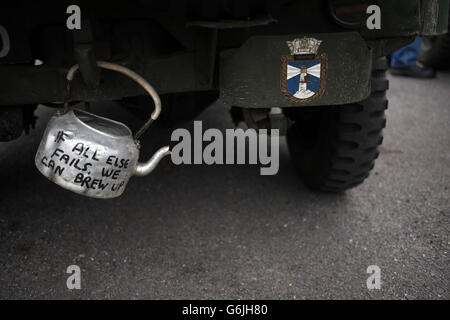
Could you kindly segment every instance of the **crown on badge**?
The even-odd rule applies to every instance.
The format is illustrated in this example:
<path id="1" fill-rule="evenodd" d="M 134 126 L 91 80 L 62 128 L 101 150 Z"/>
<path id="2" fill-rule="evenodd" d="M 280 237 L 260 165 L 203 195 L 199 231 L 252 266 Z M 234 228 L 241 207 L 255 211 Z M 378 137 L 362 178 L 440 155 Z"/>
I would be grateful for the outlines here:
<path id="1" fill-rule="evenodd" d="M 287 41 L 287 44 L 290 50 L 291 54 L 292 55 L 313 54 L 317 55 L 317 52 L 320 45 L 322 41 L 314 38 L 309 38 L 305 37 L 301 39 L 297 38 L 292 41 Z"/>

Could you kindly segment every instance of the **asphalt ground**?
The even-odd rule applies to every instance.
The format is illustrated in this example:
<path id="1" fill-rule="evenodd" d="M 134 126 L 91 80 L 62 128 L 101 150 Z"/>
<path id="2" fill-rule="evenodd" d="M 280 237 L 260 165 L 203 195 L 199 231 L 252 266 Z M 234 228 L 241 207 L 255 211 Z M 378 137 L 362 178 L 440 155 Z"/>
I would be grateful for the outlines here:
<path id="1" fill-rule="evenodd" d="M 388 121 L 380 156 L 371 175 L 364 184 L 341 195 L 315 194 L 306 189 L 296 175 L 285 142 L 281 144 L 279 173 L 273 176 L 260 176 L 258 165 L 174 165 L 166 158 L 149 177 L 132 178 L 123 196 L 112 200 L 95 200 L 70 193 L 47 180 L 36 170 L 33 159 L 47 121 L 54 110 L 39 107 L 37 128 L 31 134 L 0 145 L 0 299 L 11 299 L 265 299 L 348 299 L 449 299 L 450 149 L 450 73 L 446 72 L 431 81 L 390 77 Z M 216 103 L 198 117 L 204 128 L 233 128 L 227 106 Z M 93 111 L 137 127 L 142 123 L 113 102 L 93 104 Z M 171 130 L 152 128 L 143 142 L 142 159 L 169 141 Z M 66 268 L 73 263 L 81 267 L 81 290 L 68 290 Z M 368 265 L 378 265 L 381 270 L 381 290 L 368 290 L 366 284 Z M 192 128 L 192 121 L 185 126 Z"/>

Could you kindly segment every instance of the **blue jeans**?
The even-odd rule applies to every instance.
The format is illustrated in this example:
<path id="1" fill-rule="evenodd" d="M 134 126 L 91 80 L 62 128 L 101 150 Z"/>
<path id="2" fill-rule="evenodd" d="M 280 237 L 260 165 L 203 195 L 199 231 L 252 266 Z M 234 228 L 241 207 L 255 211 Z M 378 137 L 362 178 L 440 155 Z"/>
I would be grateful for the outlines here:
<path id="1" fill-rule="evenodd" d="M 391 58 L 391 66 L 397 68 L 409 66 L 415 64 L 417 59 L 417 56 L 419 52 L 420 46 L 422 39 L 421 37 L 417 36 L 413 42 L 406 46 L 392 53 Z"/>

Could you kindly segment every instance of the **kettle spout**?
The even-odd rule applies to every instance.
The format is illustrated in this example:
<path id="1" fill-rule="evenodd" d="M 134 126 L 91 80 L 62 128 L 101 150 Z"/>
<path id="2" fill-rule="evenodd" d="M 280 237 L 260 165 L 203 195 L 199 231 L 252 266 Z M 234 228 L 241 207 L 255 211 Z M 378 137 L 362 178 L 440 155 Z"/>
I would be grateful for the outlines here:
<path id="1" fill-rule="evenodd" d="M 142 163 L 138 163 L 135 169 L 134 174 L 136 176 L 143 176 L 147 175 L 153 171 L 160 161 L 163 158 L 171 153 L 169 146 L 166 146 L 161 148 L 147 161 Z"/>

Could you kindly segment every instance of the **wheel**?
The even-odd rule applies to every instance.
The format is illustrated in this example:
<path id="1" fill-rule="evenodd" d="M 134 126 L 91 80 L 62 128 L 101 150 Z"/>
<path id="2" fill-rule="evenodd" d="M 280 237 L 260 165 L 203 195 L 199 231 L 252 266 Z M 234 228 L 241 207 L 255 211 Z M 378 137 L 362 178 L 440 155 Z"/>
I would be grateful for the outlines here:
<path id="1" fill-rule="evenodd" d="M 337 106 L 325 106 L 310 108 L 285 109 L 286 115 L 296 122 L 287 132 L 287 140 L 292 160 L 299 174 L 306 186 L 313 190 L 331 192 L 340 192 L 358 185 L 366 179 L 374 166 L 374 162 L 379 154 L 377 148 L 383 142 L 382 130 L 386 124 L 385 112 L 388 104 L 386 94 L 389 84 L 385 74 L 388 67 L 386 58 L 376 60 L 373 64 L 371 95 L 365 100 L 359 103 Z"/>
<path id="2" fill-rule="evenodd" d="M 217 100 L 219 94 L 215 91 L 205 91 L 203 92 L 192 92 L 167 94 L 161 95 L 162 111 L 155 124 L 160 127 L 173 127 L 194 118 L 215 101 Z M 147 96 L 136 96 L 122 99 L 121 104 L 131 111 L 139 116 L 147 117 L 153 109 L 153 100 Z"/>
<path id="3" fill-rule="evenodd" d="M 448 33 L 443 35 L 437 36 L 425 37 L 423 38 L 418 57 L 418 61 L 424 64 L 424 65 L 440 69 L 448 68 L 450 65 L 450 34 Z M 450 22 L 450 14 L 449 16 L 449 24 Z"/>
<path id="4" fill-rule="evenodd" d="M 33 114 L 38 105 L 28 104 L 26 105 L 0 106 L 0 142 L 6 142 L 14 140 L 20 137 L 25 130 L 26 135 L 30 132 L 30 128 L 34 128 L 37 117 Z"/>

